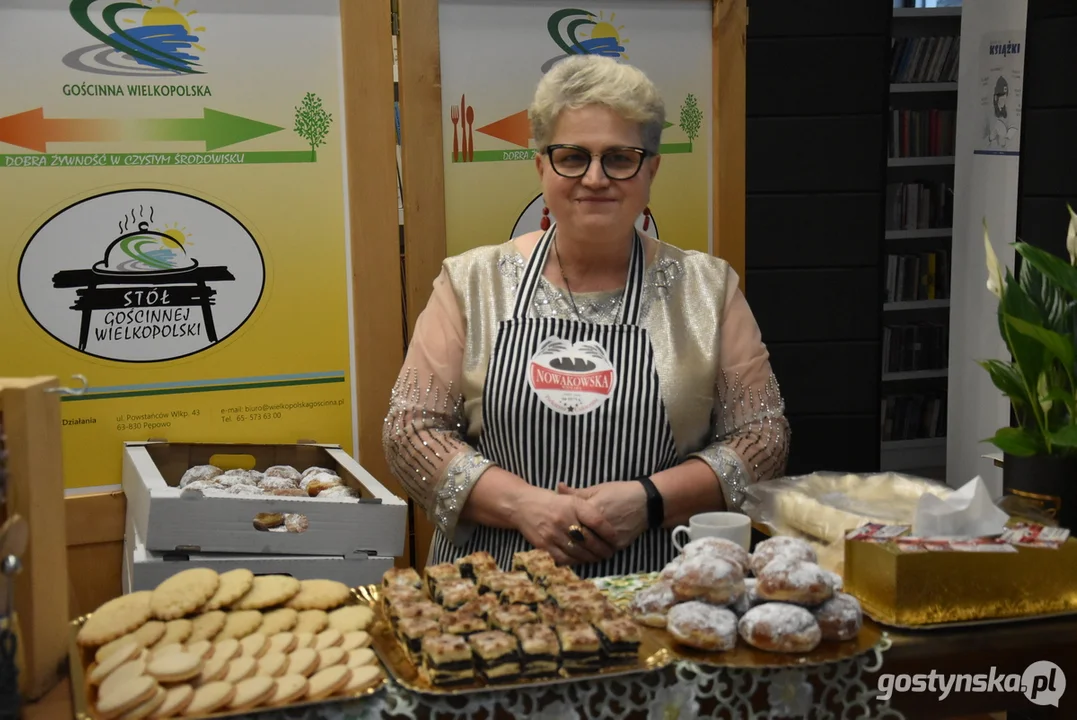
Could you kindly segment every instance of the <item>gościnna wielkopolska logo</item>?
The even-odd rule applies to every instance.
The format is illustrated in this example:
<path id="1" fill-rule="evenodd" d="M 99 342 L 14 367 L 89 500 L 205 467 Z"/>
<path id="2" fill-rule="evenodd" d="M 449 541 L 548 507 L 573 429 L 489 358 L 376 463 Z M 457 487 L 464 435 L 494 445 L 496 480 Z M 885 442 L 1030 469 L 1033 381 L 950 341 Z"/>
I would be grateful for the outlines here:
<path id="1" fill-rule="evenodd" d="M 79 71 L 116 76 L 161 77 L 203 73 L 199 65 L 200 55 L 205 49 L 199 42 L 199 33 L 206 31 L 194 18 L 198 11 L 180 8 L 181 0 L 72 0 L 69 7 L 70 14 L 78 26 L 99 42 L 70 51 L 62 60 L 66 66 Z"/>
<path id="2" fill-rule="evenodd" d="M 555 12 L 548 17 L 547 26 L 548 34 L 564 53 L 549 59 L 542 66 L 542 72 L 546 72 L 557 62 L 572 55 L 589 54 L 628 59 L 625 46 L 630 40 L 621 36 L 624 26 L 615 25 L 616 13 L 612 13 L 607 20 L 603 14 L 581 9 L 567 8 Z"/>

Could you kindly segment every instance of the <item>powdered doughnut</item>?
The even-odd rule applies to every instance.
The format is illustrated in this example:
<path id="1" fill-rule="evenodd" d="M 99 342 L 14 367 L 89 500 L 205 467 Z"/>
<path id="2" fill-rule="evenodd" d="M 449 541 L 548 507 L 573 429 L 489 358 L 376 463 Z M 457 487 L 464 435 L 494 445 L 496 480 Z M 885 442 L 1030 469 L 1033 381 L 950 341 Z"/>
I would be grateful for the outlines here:
<path id="1" fill-rule="evenodd" d="M 305 491 L 293 486 L 293 487 L 271 489 L 269 488 L 264 488 L 267 493 L 274 495 L 292 497 L 309 497 Z"/>
<path id="2" fill-rule="evenodd" d="M 359 493 L 352 488 L 342 485 L 334 485 L 322 490 L 318 492 L 317 497 L 322 498 L 330 498 L 334 497 L 341 498 L 359 498 Z"/>
<path id="3" fill-rule="evenodd" d="M 834 593 L 833 585 L 823 569 L 813 563 L 784 557 L 780 557 L 768 564 L 757 578 L 756 592 L 762 600 L 787 602 L 802 605 L 817 605 L 831 598 Z"/>
<path id="4" fill-rule="evenodd" d="M 825 602 L 816 609 L 814 614 L 820 628 L 822 640 L 830 641 L 844 641 L 856 638 L 862 626 L 862 611 L 860 603 L 854 596 L 839 592 L 831 599 Z"/>
<path id="5" fill-rule="evenodd" d="M 729 607 L 739 616 L 743 615 L 750 609 L 763 602 L 757 595 L 756 590 L 757 580 L 754 578 L 746 578 L 744 581 L 744 590 Z"/>
<path id="6" fill-rule="evenodd" d="M 209 480 L 197 480 L 189 482 L 182 490 L 185 491 L 201 491 L 203 492 L 215 489 L 220 490 L 224 489 L 213 481 Z"/>
<path id="7" fill-rule="evenodd" d="M 266 492 L 261 488 L 252 484 L 236 484 L 229 487 L 225 490 L 226 494 L 235 495 L 262 495 Z"/>
<path id="8" fill-rule="evenodd" d="M 221 469 L 212 465 L 198 465 L 187 470 L 181 478 L 179 484 L 179 488 L 184 488 L 194 481 L 212 481 L 223 473 Z"/>
<path id="9" fill-rule="evenodd" d="M 660 580 L 654 584 L 636 593 L 630 604 L 630 611 L 636 620 L 641 623 L 653 627 L 665 627 L 667 623 L 667 615 L 670 608 L 676 604 L 677 600 L 673 593 L 670 581 Z"/>
<path id="10" fill-rule="evenodd" d="M 747 572 L 750 566 L 751 557 L 747 551 L 738 544 L 727 539 L 716 537 L 705 537 L 689 542 L 681 551 L 686 560 L 701 554 L 717 557 L 738 564 L 743 572 Z"/>
<path id="11" fill-rule="evenodd" d="M 843 591 L 843 578 L 840 574 L 823 569 L 835 592 Z"/>
<path id="12" fill-rule="evenodd" d="M 301 475 L 300 479 L 304 479 L 316 473 L 323 472 L 332 475 L 337 474 L 332 470 L 327 468 L 316 466 L 312 466 L 305 469 Z"/>
<path id="13" fill-rule="evenodd" d="M 280 476 L 275 476 L 265 475 L 260 483 L 260 487 L 264 490 L 269 491 L 284 489 L 299 489 L 296 482 L 289 478 Z"/>
<path id="14" fill-rule="evenodd" d="M 321 482 L 327 485 L 338 485 L 342 483 L 340 477 L 331 471 L 321 470 L 321 471 L 304 474 L 299 483 L 300 488 L 309 491 L 309 487 L 312 482 Z"/>
<path id="15" fill-rule="evenodd" d="M 777 536 L 758 543 L 750 561 L 752 571 L 757 577 L 768 563 L 780 557 L 788 557 L 813 563 L 817 562 L 817 556 L 813 548 L 806 542 L 797 538 L 785 536 Z"/>
<path id="16" fill-rule="evenodd" d="M 293 481 L 293 484 L 297 484 L 302 476 L 294 467 L 283 465 L 277 465 L 267 468 L 264 472 L 264 478 L 274 477 L 283 478 Z"/>
<path id="17" fill-rule="evenodd" d="M 664 567 L 659 576 L 661 580 L 672 581 L 673 576 L 677 568 L 684 562 L 684 555 L 677 555 Z"/>
<path id="18" fill-rule="evenodd" d="M 676 605 L 669 610 L 667 621 L 667 630 L 679 642 L 690 647 L 711 651 L 721 651 L 733 649 L 736 645 L 737 631 L 737 618 L 730 610 L 698 601 L 692 601 Z"/>
<path id="19" fill-rule="evenodd" d="M 718 605 L 728 604 L 743 591 L 743 575 L 738 565 L 721 559 L 704 555 L 698 555 L 690 559 L 685 559 L 674 572 L 672 582 L 672 590 L 678 601 L 702 600 Z"/>
<path id="20" fill-rule="evenodd" d="M 774 652 L 797 653 L 809 652 L 817 647 L 821 639 L 821 630 L 812 613 L 804 608 L 784 603 L 774 602 L 762 604 L 750 609 L 739 621 L 738 630 L 741 638 L 757 649 Z"/>
<path id="21" fill-rule="evenodd" d="M 238 485 L 253 485 L 254 482 L 249 471 L 240 469 L 235 470 L 229 470 L 216 478 L 216 482 L 223 487 L 232 487 Z"/>

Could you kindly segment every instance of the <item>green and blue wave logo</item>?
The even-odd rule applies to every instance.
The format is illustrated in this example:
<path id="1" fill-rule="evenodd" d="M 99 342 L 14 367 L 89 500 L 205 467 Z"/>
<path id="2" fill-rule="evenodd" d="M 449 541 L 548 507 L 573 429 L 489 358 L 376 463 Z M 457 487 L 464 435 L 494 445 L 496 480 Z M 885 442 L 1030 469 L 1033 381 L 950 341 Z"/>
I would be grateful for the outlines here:
<path id="1" fill-rule="evenodd" d="M 200 58 L 205 49 L 200 43 L 200 34 L 207 29 L 196 20 L 198 10 L 181 7 L 181 0 L 71 0 L 69 12 L 74 21 L 98 42 L 72 51 L 65 56 L 63 62 L 67 66 L 80 71 L 106 75 L 159 77 L 202 73 Z"/>

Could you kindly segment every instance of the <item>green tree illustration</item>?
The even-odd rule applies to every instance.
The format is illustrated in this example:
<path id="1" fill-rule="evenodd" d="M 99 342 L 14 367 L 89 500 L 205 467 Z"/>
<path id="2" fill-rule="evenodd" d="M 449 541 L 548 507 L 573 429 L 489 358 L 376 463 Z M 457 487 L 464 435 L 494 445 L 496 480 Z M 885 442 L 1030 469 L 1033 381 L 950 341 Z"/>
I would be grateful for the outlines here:
<path id="1" fill-rule="evenodd" d="M 311 148 L 311 160 L 315 161 L 316 157 L 315 151 L 318 146 L 325 145 L 325 139 L 328 134 L 332 118 L 331 114 L 324 109 L 321 98 L 312 93 L 308 92 L 300 105 L 296 107 L 294 132 L 307 141 Z"/>
<path id="2" fill-rule="evenodd" d="M 697 101 L 694 95 L 689 93 L 685 101 L 680 108 L 680 122 L 679 126 L 685 133 L 688 137 L 690 142 L 690 150 L 699 132 L 703 117 L 702 112 L 698 106 Z"/>

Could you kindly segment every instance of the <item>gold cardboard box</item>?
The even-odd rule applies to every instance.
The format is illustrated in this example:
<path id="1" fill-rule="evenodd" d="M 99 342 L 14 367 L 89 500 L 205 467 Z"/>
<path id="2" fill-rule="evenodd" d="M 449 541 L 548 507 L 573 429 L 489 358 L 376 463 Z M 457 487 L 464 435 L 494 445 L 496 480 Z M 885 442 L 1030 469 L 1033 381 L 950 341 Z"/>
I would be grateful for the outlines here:
<path id="1" fill-rule="evenodd" d="M 1077 540 L 1070 538 L 1058 549 L 1019 547 L 1016 553 L 980 552 L 902 552 L 893 542 L 883 543 L 845 539 L 844 590 L 860 599 L 866 613 L 878 622 L 895 626 L 916 627 L 935 624 L 1077 612 Z"/>

